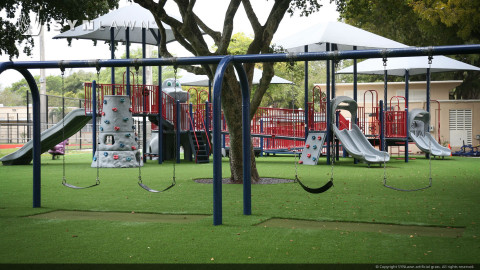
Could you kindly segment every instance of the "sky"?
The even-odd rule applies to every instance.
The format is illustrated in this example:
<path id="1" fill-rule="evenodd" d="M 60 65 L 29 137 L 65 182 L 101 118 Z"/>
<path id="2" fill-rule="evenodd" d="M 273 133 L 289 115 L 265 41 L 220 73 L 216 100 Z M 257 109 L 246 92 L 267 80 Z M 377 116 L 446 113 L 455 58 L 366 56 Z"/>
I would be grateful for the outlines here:
<path id="1" fill-rule="evenodd" d="M 73 40 L 69 47 L 66 39 L 53 39 L 54 36 L 61 32 L 56 31 L 45 31 L 45 60 L 73 60 L 106 59 L 110 58 L 109 44 L 99 41 L 95 47 L 91 40 Z M 278 28 L 273 40 L 280 40 L 294 34 L 295 31 L 302 30 L 318 23 L 338 20 L 338 13 L 334 3 L 330 4 L 330 0 L 321 0 L 322 7 L 319 12 L 313 14 L 308 17 L 300 17 L 297 13 L 292 17 L 287 13 Z M 223 28 L 224 14 L 227 8 L 229 1 L 221 0 L 198 0 L 194 9 L 197 15 L 212 29 L 219 31 Z M 243 32 L 248 35 L 254 35 L 250 25 L 242 4 L 234 20 L 234 28 L 233 33 Z M 261 23 L 264 23 L 272 6 L 275 1 L 255 0 L 251 2 Z M 23 78 L 17 71 L 5 71 L 0 76 L 0 90 Z M 27 56 L 21 52 L 19 59 L 13 59 L 13 61 L 35 61 L 40 60 L 39 38 L 35 36 L 35 45 L 32 56 Z M 174 42 L 168 45 L 170 52 L 178 57 L 191 56 L 191 54 L 178 44 Z M 175 14 L 176 7 L 173 3 L 173 1 L 169 1 L 166 8 Z M 125 46 L 120 46 L 115 53 L 117 57 L 125 53 Z M 46 76 L 51 75 L 60 75 L 60 70 L 46 70 Z M 119 7 L 131 5 L 131 3 L 125 0 L 120 0 Z M 8 55 L 0 55 L 0 62 L 9 61 Z M 131 51 L 141 47 L 138 43 L 131 46 Z M 39 70 L 31 70 L 33 75 L 39 75 Z M 67 70 L 66 71 L 67 75 L 78 70 Z M 0 16 L 4 17 L 5 13 L 1 11 Z M 206 41 L 213 45 L 213 41 L 208 40 Z M 23 49 L 19 48 L 20 53 Z"/>

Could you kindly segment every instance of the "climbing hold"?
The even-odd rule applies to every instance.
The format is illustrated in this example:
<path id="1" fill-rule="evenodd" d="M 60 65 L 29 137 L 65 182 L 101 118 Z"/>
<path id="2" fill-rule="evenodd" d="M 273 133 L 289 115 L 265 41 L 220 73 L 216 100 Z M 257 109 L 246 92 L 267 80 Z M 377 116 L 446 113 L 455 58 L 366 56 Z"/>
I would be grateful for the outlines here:
<path id="1" fill-rule="evenodd" d="M 111 109 L 113 110 L 111 111 L 117 112 L 119 110 L 115 107 Z"/>
<path id="2" fill-rule="evenodd" d="M 116 160 L 118 160 L 119 156 L 120 155 L 113 155 L 113 159 Z"/>
<path id="3" fill-rule="evenodd" d="M 131 161 L 132 160 L 131 157 L 126 157 L 127 162 L 128 161 Z"/>
<path id="4" fill-rule="evenodd" d="M 103 131 L 103 127 L 100 127 L 100 131 Z"/>
<path id="5" fill-rule="evenodd" d="M 106 124 L 110 124 L 110 121 L 109 120 L 105 120 L 104 123 Z"/>
<path id="6" fill-rule="evenodd" d="M 315 141 L 316 137 L 314 134 L 311 138 L 312 138 L 313 141 L 314 139 Z"/>
<path id="7" fill-rule="evenodd" d="M 124 117 L 123 120 L 124 121 L 128 121 L 130 119 L 128 117 Z"/>
<path id="8" fill-rule="evenodd" d="M 93 161 L 97 161 L 97 157 L 95 157 L 97 156 L 93 157 Z"/>
<path id="9" fill-rule="evenodd" d="M 133 150 L 136 150 L 136 146 L 131 146 L 132 151 Z"/>
<path id="10" fill-rule="evenodd" d="M 121 98 L 120 101 L 122 103 L 124 103 L 125 102 L 125 98 Z"/>
<path id="11" fill-rule="evenodd" d="M 313 157 L 312 160 L 315 161 L 316 161 L 316 157 Z"/>
<path id="12" fill-rule="evenodd" d="M 318 136 L 318 140 L 321 140 L 323 138 L 320 136 Z"/>
<path id="13" fill-rule="evenodd" d="M 303 161 L 301 160 L 297 162 L 300 164 L 303 164 Z"/>
<path id="14" fill-rule="evenodd" d="M 102 112 L 101 115 L 104 116 L 105 116 L 105 112 Z"/>
<path id="15" fill-rule="evenodd" d="M 313 145 L 312 147 L 315 151 L 317 149 L 317 145 Z"/>
<path id="16" fill-rule="evenodd" d="M 311 154 L 309 152 L 307 155 L 307 158 L 311 158 Z"/>
<path id="17" fill-rule="evenodd" d="M 122 148 L 125 147 L 125 144 L 121 143 L 118 145 Z"/>
<path id="18" fill-rule="evenodd" d="M 132 126 L 132 129 L 135 130 L 135 126 Z"/>
<path id="19" fill-rule="evenodd" d="M 108 156 L 108 152 L 104 152 L 104 156 L 107 157 Z"/>
<path id="20" fill-rule="evenodd" d="M 132 112 L 132 108 L 129 108 L 129 112 Z"/>
<path id="21" fill-rule="evenodd" d="M 103 104 L 107 104 L 107 100 L 103 100 Z"/>
<path id="22" fill-rule="evenodd" d="M 131 137 L 131 134 L 125 134 L 125 137 Z"/>
<path id="23" fill-rule="evenodd" d="M 139 138 L 135 137 L 135 141 L 138 141 L 138 139 Z"/>
<path id="24" fill-rule="evenodd" d="M 120 127 L 116 126 L 114 128 L 115 131 L 119 131 L 120 129 Z"/>
<path id="25" fill-rule="evenodd" d="M 311 147 L 309 146 L 311 145 L 307 144 L 304 146 L 308 149 Z"/>

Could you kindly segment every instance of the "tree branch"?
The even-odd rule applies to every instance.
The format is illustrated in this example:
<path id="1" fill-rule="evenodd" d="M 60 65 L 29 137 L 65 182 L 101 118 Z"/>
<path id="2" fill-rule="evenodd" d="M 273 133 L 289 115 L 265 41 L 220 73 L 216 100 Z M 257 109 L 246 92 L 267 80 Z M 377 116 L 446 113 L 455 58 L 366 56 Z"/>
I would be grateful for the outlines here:
<path id="1" fill-rule="evenodd" d="M 262 26 L 258 20 L 258 19 L 252 6 L 249 0 L 242 0 L 242 3 L 245 9 L 245 11 L 250 22 L 255 33 L 257 28 L 259 31 Z"/>
<path id="2" fill-rule="evenodd" d="M 233 21 L 236 13 L 241 2 L 241 0 L 232 0 L 229 5 L 226 12 L 225 17 L 224 26 L 222 36 L 220 42 L 216 45 L 218 46 L 217 53 L 220 54 L 226 54 L 229 45 L 231 40 L 233 29 Z"/>

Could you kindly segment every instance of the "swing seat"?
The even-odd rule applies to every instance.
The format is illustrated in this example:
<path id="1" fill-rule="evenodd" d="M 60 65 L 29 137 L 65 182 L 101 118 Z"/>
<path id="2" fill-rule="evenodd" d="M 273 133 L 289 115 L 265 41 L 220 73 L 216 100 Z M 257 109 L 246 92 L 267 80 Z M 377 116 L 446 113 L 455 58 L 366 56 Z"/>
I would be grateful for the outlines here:
<path id="1" fill-rule="evenodd" d="M 328 190 L 332 187 L 333 187 L 333 180 L 331 179 L 324 185 L 318 188 L 311 188 L 303 184 L 297 176 L 296 180 L 304 190 L 308 192 L 313 194 L 317 194 L 322 193 Z"/>
<path id="2" fill-rule="evenodd" d="M 139 186 L 141 187 L 145 190 L 149 192 L 156 193 L 158 193 L 166 191 L 175 186 L 176 184 L 175 178 L 173 178 L 172 184 L 164 189 L 162 190 L 156 190 L 149 187 L 142 182 L 141 177 L 138 182 Z"/>
<path id="3" fill-rule="evenodd" d="M 80 187 L 78 186 L 72 185 L 66 182 L 66 180 L 64 180 L 62 181 L 62 185 L 64 185 L 66 187 L 74 189 L 85 189 L 93 187 L 100 185 L 100 181 L 97 179 L 96 183 L 92 185 L 84 187 Z"/>

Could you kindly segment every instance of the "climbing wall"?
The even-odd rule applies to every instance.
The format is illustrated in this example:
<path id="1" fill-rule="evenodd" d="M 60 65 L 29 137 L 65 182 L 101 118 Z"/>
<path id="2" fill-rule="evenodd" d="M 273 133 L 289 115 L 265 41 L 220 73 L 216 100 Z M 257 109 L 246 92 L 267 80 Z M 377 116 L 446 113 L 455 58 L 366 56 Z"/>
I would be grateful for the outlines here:
<path id="1" fill-rule="evenodd" d="M 321 154 L 322 149 L 325 141 L 326 133 L 324 132 L 310 132 L 307 137 L 307 139 L 302 151 L 301 157 L 298 164 L 312 165 L 316 165 Z"/>
<path id="2" fill-rule="evenodd" d="M 143 165 L 142 156 L 138 148 L 138 138 L 136 133 L 131 111 L 130 99 L 126 96 L 104 96 L 103 107 L 99 132 L 97 149 L 92 162 L 91 166 L 96 168 L 98 163 L 98 167 L 107 168 L 118 168 L 137 167 Z"/>

